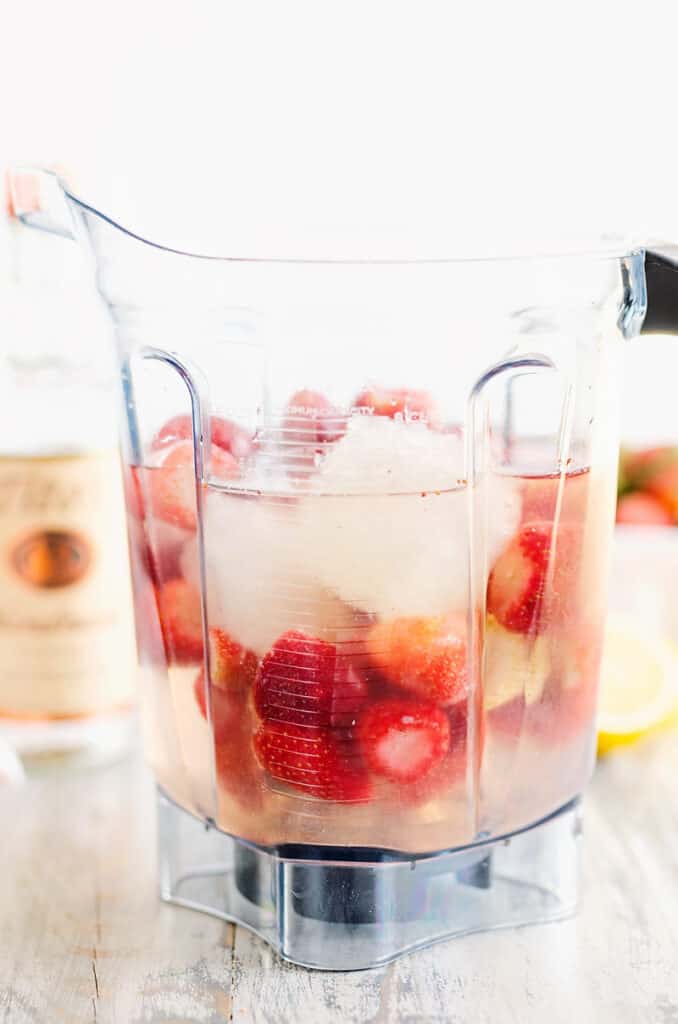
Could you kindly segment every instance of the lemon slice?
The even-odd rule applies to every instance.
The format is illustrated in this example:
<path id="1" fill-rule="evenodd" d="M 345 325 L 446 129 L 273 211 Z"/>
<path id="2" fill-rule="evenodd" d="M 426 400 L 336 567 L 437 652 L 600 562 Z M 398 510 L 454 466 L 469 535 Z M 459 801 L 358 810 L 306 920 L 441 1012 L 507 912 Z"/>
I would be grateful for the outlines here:
<path id="1" fill-rule="evenodd" d="M 641 622 L 614 615 L 609 617 L 606 629 L 601 671 L 598 723 L 598 751 L 603 754 L 617 746 L 629 743 L 670 722 L 678 711 L 678 657 L 669 643 L 664 638 L 650 634 Z"/>

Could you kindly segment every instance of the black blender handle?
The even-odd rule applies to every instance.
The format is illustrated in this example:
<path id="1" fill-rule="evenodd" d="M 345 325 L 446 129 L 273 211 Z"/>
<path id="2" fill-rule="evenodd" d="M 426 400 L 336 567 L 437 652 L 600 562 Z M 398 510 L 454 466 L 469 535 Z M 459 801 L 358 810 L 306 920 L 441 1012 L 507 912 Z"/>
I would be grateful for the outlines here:
<path id="1" fill-rule="evenodd" d="M 647 311 L 641 330 L 642 334 L 656 334 L 661 333 L 678 334 L 678 245 L 665 244 L 646 250 L 645 265 L 647 296 Z"/>

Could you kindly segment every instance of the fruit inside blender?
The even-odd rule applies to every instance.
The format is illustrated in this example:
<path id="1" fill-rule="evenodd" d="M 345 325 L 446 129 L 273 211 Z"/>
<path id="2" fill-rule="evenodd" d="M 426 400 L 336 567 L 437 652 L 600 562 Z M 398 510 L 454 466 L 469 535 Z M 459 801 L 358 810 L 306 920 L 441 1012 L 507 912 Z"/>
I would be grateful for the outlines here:
<path id="1" fill-rule="evenodd" d="M 229 833 L 265 846 L 298 843 L 374 847 L 414 853 L 447 849 L 534 824 L 581 791 L 593 764 L 595 703 L 604 613 L 604 543 L 613 483 L 572 460 L 563 472 L 534 472 L 534 465 L 501 465 L 473 488 L 466 481 L 462 430 L 446 425 L 425 393 L 403 389 L 361 391 L 348 412 L 337 410 L 319 392 L 293 394 L 282 414 L 253 436 L 233 421 L 212 417 L 208 484 L 201 488 L 206 624 L 201 615 L 201 566 L 190 419 L 180 415 L 166 423 L 150 443 L 145 464 L 128 468 L 127 489 L 139 651 L 146 680 L 145 709 L 150 755 L 159 783 L 173 801 Z M 470 545 L 472 519 L 481 516 L 480 541 Z"/>

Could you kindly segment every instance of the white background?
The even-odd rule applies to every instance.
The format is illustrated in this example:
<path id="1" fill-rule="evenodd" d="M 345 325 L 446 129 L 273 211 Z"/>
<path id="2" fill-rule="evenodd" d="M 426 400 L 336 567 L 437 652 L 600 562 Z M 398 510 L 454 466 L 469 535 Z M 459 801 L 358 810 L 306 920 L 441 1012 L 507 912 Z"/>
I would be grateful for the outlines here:
<path id="1" fill-rule="evenodd" d="M 277 251 L 339 239 L 357 248 L 405 238 L 436 248 L 551 246 L 565 240 L 607 232 L 678 239 L 676 71 L 678 60 L 675 3 L 592 0 L 585 2 L 457 2 L 338 0 L 258 2 L 144 0 L 29 2 L 7 4 L 0 36 L 0 164 L 13 159 L 67 164 L 83 194 L 142 232 L 180 244 Z M 678 432 L 672 382 L 678 365 L 671 346 L 640 341 L 632 358 L 633 391 L 627 389 L 627 432 L 639 441 Z"/>

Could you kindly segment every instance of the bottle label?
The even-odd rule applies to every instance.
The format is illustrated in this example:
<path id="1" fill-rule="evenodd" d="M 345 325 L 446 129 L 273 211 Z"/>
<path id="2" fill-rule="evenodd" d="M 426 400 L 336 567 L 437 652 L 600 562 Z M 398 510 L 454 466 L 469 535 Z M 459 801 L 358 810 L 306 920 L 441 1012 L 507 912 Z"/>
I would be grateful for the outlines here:
<path id="1" fill-rule="evenodd" d="M 130 705 L 134 696 L 136 657 L 120 463 L 117 449 L 97 453 L 52 457 L 0 457 L 0 716 L 35 719 L 80 717 L 114 711 Z"/>

